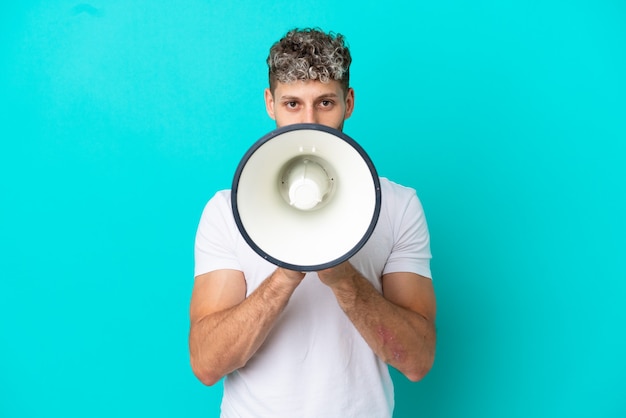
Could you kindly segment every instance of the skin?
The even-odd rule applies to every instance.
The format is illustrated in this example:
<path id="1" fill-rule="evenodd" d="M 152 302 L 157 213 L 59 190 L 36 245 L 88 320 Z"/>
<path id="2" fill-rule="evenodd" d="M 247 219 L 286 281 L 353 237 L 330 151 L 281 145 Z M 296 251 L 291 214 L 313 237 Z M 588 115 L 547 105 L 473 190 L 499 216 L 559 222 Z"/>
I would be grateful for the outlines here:
<path id="1" fill-rule="evenodd" d="M 350 88 L 346 92 L 336 80 L 328 83 L 322 83 L 318 81 L 298 81 L 294 83 L 277 83 L 273 93 L 267 88 L 264 93 L 267 113 L 271 118 L 275 120 L 278 127 L 299 123 L 315 123 L 325 125 L 339 130 L 343 129 L 344 121 L 350 117 L 354 109 L 354 91 Z"/>
<path id="2" fill-rule="evenodd" d="M 234 270 L 219 270 L 200 275 L 195 278 L 190 307 L 190 323 L 189 346 L 192 369 L 197 378 L 206 385 L 214 385 L 224 376 L 245 365 L 263 343 L 292 294 L 305 277 L 303 273 L 277 268 L 261 285 L 246 298 L 246 283 L 242 272 Z M 431 279 L 413 273 L 397 272 L 382 276 L 383 294 L 379 293 L 348 261 L 337 266 L 317 272 L 319 279 L 332 290 L 339 305 L 377 356 L 400 371 L 411 381 L 421 380 L 433 366 L 435 349 L 435 295 Z M 352 89 L 344 90 L 337 81 L 322 83 L 318 81 L 300 81 L 293 83 L 277 83 L 275 91 L 265 90 L 266 111 L 279 127 L 297 123 L 318 123 L 341 130 L 345 120 L 350 117 L 354 108 L 354 93 Z"/>

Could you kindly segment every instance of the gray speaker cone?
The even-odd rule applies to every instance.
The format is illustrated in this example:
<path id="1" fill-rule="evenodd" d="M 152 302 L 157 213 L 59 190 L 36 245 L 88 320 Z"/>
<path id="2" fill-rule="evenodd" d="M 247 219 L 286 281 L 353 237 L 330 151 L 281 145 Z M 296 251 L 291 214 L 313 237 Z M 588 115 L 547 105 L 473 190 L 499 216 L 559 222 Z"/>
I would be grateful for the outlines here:
<path id="1" fill-rule="evenodd" d="M 232 208 L 237 227 L 246 241 L 255 252 L 275 265 L 296 271 L 316 271 L 334 266 L 349 259 L 366 243 L 374 229 L 380 213 L 381 195 L 379 178 L 372 162 L 363 149 L 352 139 L 340 131 L 318 124 L 298 124 L 276 129 L 260 139 L 247 151 L 237 167 L 232 185 Z"/>

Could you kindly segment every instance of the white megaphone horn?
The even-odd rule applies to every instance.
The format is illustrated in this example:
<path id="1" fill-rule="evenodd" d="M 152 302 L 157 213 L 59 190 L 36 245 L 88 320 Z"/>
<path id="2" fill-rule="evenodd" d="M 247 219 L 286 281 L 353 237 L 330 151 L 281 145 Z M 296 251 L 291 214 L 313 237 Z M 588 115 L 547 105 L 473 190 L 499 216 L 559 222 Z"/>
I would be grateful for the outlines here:
<path id="1" fill-rule="evenodd" d="M 381 193 L 379 178 L 372 162 L 361 146 L 340 131 L 319 124 L 296 124 L 276 129 L 258 140 L 245 154 L 238 166 L 232 184 L 232 207 L 236 225 L 246 241 L 255 252 L 275 265 L 297 271 L 316 271 L 332 267 L 347 260 L 362 248 L 374 230 L 380 213 Z"/>

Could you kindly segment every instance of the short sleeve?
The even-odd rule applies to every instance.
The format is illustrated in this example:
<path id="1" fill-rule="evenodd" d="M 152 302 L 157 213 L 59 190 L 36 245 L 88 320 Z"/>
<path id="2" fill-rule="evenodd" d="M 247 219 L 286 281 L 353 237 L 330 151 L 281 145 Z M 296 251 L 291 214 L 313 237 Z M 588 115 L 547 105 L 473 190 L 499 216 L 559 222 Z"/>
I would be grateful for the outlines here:
<path id="1" fill-rule="evenodd" d="M 237 240 L 236 229 L 230 202 L 230 191 L 225 190 L 216 193 L 206 205 L 201 216 L 195 239 L 194 257 L 195 263 L 194 272 L 195 276 L 219 269 L 231 269 L 240 270 L 241 266 L 235 255 L 235 247 Z"/>
<path id="2" fill-rule="evenodd" d="M 395 209 L 398 216 L 394 226 L 394 242 L 392 250 L 382 274 L 402 271 L 415 273 L 425 277 L 432 278 L 430 266 L 430 261 L 432 257 L 430 247 L 430 237 L 426 219 L 422 205 L 414 189 L 404 188 L 405 196 L 397 201 Z"/>

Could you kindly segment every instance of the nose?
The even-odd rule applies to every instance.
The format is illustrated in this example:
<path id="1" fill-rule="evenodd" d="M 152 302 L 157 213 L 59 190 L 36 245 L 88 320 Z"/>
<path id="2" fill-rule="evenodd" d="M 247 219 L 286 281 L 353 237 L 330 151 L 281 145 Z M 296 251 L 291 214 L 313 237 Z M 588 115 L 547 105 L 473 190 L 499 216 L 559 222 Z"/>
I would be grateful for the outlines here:
<path id="1" fill-rule="evenodd" d="M 314 108 L 307 108 L 303 114 L 302 123 L 318 123 L 318 119 L 317 114 Z"/>

